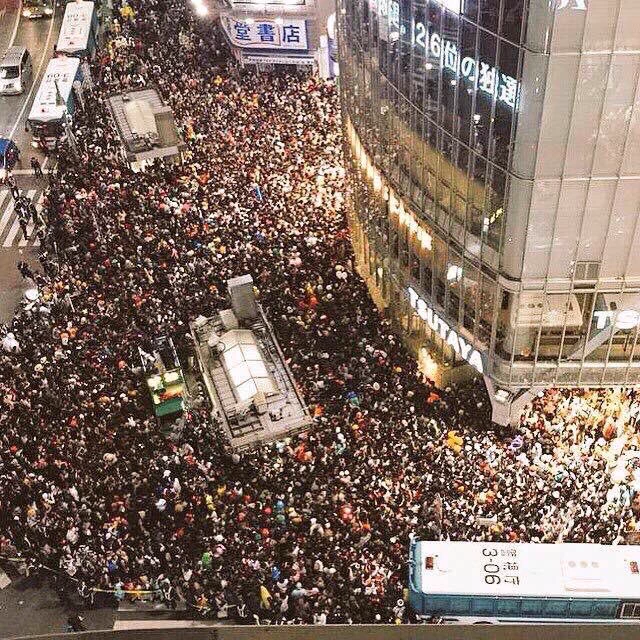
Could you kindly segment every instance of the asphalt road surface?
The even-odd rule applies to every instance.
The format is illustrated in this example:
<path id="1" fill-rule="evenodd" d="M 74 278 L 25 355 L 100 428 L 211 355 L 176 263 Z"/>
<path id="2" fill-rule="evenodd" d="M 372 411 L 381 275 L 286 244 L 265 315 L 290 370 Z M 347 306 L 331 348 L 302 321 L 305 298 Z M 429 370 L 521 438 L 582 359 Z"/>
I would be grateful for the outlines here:
<path id="1" fill-rule="evenodd" d="M 30 134 L 25 132 L 25 122 L 42 76 L 53 51 L 53 46 L 56 42 L 64 9 L 64 6 L 55 6 L 53 18 L 30 19 L 20 16 L 20 0 L 0 0 L 0 3 L 4 2 L 4 9 L 0 9 L 0 53 L 4 53 L 11 45 L 24 46 L 31 52 L 34 73 L 32 80 L 21 95 L 13 96 L 0 96 L 0 137 L 12 137 L 21 150 L 24 168 L 29 168 L 28 159 L 31 155 L 37 155 L 42 162 L 45 158 L 40 151 L 33 150 L 30 144 Z"/>
<path id="2" fill-rule="evenodd" d="M 64 632 L 68 615 L 77 610 L 62 605 L 55 591 L 44 582 L 37 588 L 26 579 L 18 579 L 14 577 L 12 584 L 4 589 L 0 590 L 0 639 L 25 636 Z M 79 613 L 84 619 L 83 623 L 87 630 L 113 629 L 116 613 L 111 607 L 98 609 L 83 610 Z"/>
<path id="3" fill-rule="evenodd" d="M 32 148 L 30 134 L 25 131 L 25 123 L 42 76 L 53 51 L 53 47 L 57 39 L 64 10 L 63 3 L 56 6 L 52 18 L 31 20 L 21 16 L 21 0 L 0 0 L 0 56 L 12 45 L 26 46 L 31 53 L 33 65 L 33 79 L 22 94 L 17 96 L 0 96 L 0 137 L 12 138 L 21 150 L 21 162 L 17 165 L 16 177 L 18 185 L 24 193 L 36 201 L 40 198 L 45 186 L 44 180 L 37 180 L 30 172 L 30 156 L 36 156 L 45 168 L 50 164 L 41 151 Z M 23 260 L 37 267 L 38 246 L 34 238 L 25 240 L 19 228 L 11 197 L 6 188 L 0 187 L 0 322 L 7 323 L 11 318 L 15 307 L 22 296 L 25 285 L 15 266 L 18 261 Z"/>

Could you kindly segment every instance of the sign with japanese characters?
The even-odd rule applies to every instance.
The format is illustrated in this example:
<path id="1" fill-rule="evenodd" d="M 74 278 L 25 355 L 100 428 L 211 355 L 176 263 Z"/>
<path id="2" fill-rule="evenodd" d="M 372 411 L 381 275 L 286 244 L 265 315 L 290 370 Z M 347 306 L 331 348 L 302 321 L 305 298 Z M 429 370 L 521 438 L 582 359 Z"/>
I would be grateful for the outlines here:
<path id="1" fill-rule="evenodd" d="M 495 97 L 497 101 L 515 110 L 519 91 L 519 84 L 516 79 L 502 72 L 490 63 L 460 54 L 457 43 L 444 37 L 428 24 L 413 20 L 411 24 L 411 42 L 413 47 L 423 50 L 427 57 L 427 65 L 436 59 L 440 67 L 451 72 L 458 78 L 462 77 L 477 86 L 479 91 Z M 396 0 L 371 0 L 380 17 L 381 37 L 391 41 L 405 35 L 408 29 L 400 21 L 400 3 Z M 446 0 L 444 4 L 450 10 L 458 5 L 454 0 Z"/>
<path id="2" fill-rule="evenodd" d="M 484 582 L 489 585 L 498 585 L 503 584 L 516 585 L 520 585 L 519 564 L 517 546 L 509 547 L 505 545 L 498 548 L 491 546 L 482 547 L 482 574 L 484 578 Z"/>
<path id="3" fill-rule="evenodd" d="M 427 51 L 428 55 L 440 61 L 440 66 L 451 71 L 459 77 L 461 76 L 473 83 L 477 83 L 478 90 L 492 96 L 496 95 L 496 100 L 505 104 L 512 108 L 515 108 L 518 91 L 518 83 L 516 79 L 506 74 L 500 72 L 500 70 L 486 62 L 469 57 L 461 57 L 456 43 L 446 39 L 435 31 L 429 32 L 423 23 L 415 21 L 413 31 L 413 45 Z"/>
<path id="4" fill-rule="evenodd" d="M 221 16 L 221 22 L 232 44 L 239 47 L 250 48 L 296 50 L 308 50 L 306 24 L 304 20 L 281 19 L 273 20 L 239 20 L 229 16 Z"/>
<path id="5" fill-rule="evenodd" d="M 559 2 L 557 8 L 558 10 L 565 9 L 570 9 L 587 11 L 586 0 L 558 0 Z"/>

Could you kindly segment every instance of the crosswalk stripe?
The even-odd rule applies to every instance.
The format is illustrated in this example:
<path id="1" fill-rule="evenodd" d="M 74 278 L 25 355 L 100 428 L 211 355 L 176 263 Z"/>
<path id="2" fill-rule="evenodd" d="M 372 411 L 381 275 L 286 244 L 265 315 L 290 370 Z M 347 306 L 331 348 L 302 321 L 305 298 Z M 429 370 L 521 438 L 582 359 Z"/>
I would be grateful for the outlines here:
<path id="1" fill-rule="evenodd" d="M 3 189 L 0 193 L 0 211 L 2 214 L 0 217 L 0 240 L 4 248 L 15 246 L 24 247 L 30 245 L 35 247 L 40 245 L 40 239 L 33 236 L 35 226 L 32 220 L 28 220 L 27 229 L 28 239 L 25 239 L 22 233 L 17 215 L 15 211 L 15 202 L 12 197 L 7 201 L 7 196 L 10 192 Z M 31 189 L 23 192 L 29 200 L 33 201 L 38 189 Z M 38 203 L 36 206 L 39 213 L 42 209 L 42 205 Z M 7 230 L 7 234 L 2 241 L 2 237 Z M 6 208 L 3 211 L 3 204 Z"/>
<path id="2" fill-rule="evenodd" d="M 4 213 L 0 219 L 0 238 L 4 231 L 4 230 L 12 216 L 14 208 L 14 203 L 12 199 L 8 204 L 7 208 L 5 209 Z"/>
<path id="3" fill-rule="evenodd" d="M 26 239 L 22 236 L 18 244 L 18 246 L 23 247 L 27 245 L 28 241 L 32 238 L 32 234 L 34 230 L 35 225 L 32 219 L 31 218 L 27 225 L 27 233 L 29 240 Z"/>
<path id="4" fill-rule="evenodd" d="M 10 247 L 12 244 L 14 239 L 17 234 L 19 228 L 19 224 L 18 217 L 16 216 L 7 236 L 6 237 L 3 243 L 3 247 Z"/>

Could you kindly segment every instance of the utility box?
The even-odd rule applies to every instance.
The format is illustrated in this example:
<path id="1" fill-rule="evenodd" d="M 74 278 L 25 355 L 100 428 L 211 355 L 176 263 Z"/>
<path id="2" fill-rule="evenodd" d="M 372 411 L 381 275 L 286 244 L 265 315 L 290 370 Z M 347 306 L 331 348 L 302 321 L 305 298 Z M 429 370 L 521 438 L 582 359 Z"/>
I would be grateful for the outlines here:
<path id="1" fill-rule="evenodd" d="M 258 312 L 253 285 L 253 280 L 251 275 L 247 274 L 245 275 L 236 277 L 228 280 L 227 284 L 233 311 L 237 318 L 241 320 L 255 320 L 258 316 Z"/>

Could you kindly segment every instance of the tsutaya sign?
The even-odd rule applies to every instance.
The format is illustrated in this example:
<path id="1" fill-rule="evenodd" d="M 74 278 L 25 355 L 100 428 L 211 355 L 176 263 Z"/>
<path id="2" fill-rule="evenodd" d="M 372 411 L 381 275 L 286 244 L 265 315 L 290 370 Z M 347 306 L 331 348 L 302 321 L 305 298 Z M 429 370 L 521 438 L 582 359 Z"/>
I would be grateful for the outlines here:
<path id="1" fill-rule="evenodd" d="M 586 11 L 587 7 L 586 6 L 586 0 L 559 0 L 558 10 L 568 8 L 572 8 L 576 10 L 581 10 Z"/>
<path id="2" fill-rule="evenodd" d="M 460 356 L 471 365 L 480 373 L 484 374 L 484 362 L 481 353 L 475 349 L 463 338 L 435 313 L 435 312 L 419 295 L 412 287 L 407 287 L 410 304 L 420 318 L 425 321 L 432 330 L 438 333 L 445 342 L 452 347 L 456 354 Z"/>
<path id="3" fill-rule="evenodd" d="M 495 96 L 497 101 L 510 107 L 515 108 L 519 90 L 519 84 L 516 79 L 503 73 L 497 68 L 489 63 L 467 56 L 461 56 L 456 42 L 447 39 L 442 36 L 431 27 L 422 22 L 412 21 L 411 41 L 413 46 L 423 50 L 433 58 L 439 60 L 440 66 L 453 72 L 458 77 L 463 77 L 472 83 L 476 83 L 479 90 L 488 95 Z M 400 23 L 400 3 L 396 0 L 370 0 L 373 4 L 377 4 L 377 10 L 380 17 L 387 18 L 389 27 L 397 30 L 396 34 L 405 33 L 405 28 Z M 447 0 L 443 3 L 446 8 L 458 13 L 454 6 L 464 6 L 453 0 Z"/>

